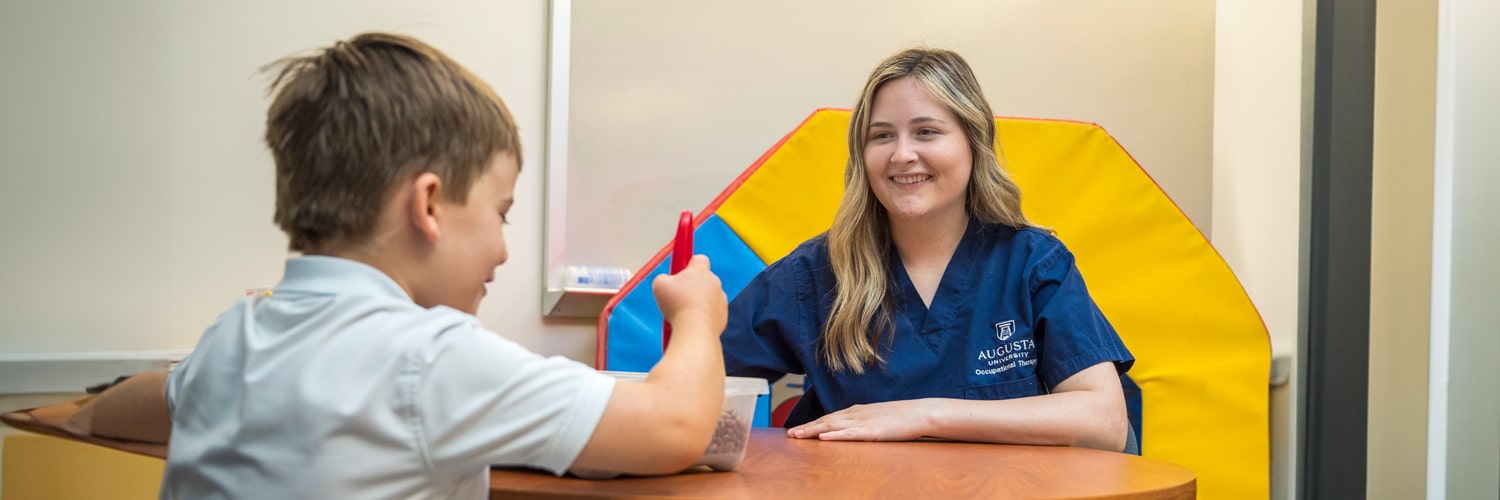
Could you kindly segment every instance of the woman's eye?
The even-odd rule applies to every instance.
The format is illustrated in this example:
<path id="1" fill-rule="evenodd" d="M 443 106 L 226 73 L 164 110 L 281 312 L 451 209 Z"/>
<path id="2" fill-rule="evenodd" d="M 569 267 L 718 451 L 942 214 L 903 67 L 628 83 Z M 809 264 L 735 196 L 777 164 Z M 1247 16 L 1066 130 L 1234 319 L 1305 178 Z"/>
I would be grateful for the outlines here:
<path id="1" fill-rule="evenodd" d="M 871 140 L 878 140 L 890 138 L 892 134 L 888 132 L 876 132 L 871 135 Z"/>
<path id="2" fill-rule="evenodd" d="M 935 135 L 939 132 L 934 129 L 922 129 L 918 131 L 918 135 Z"/>

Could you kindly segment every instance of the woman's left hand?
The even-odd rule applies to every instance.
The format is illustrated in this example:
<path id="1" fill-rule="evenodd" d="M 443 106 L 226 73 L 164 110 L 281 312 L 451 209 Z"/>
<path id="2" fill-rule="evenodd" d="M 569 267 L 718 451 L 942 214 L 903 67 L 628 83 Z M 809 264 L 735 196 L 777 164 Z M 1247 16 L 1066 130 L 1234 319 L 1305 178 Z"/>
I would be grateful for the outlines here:
<path id="1" fill-rule="evenodd" d="M 817 420 L 786 430 L 789 438 L 854 441 L 908 441 L 924 437 L 927 423 L 926 406 L 922 400 L 903 400 L 852 406 L 846 409 L 825 415 Z"/>

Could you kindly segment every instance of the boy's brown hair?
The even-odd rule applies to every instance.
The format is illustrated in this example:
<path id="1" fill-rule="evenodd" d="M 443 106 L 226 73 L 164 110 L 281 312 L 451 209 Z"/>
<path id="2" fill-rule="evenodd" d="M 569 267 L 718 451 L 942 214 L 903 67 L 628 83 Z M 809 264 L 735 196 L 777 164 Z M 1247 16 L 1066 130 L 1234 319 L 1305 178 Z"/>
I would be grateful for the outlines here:
<path id="1" fill-rule="evenodd" d="M 436 49 L 411 37 L 382 33 L 364 33 L 310 55 L 286 58 L 265 67 L 276 75 L 268 91 L 276 93 L 267 115 L 266 141 L 276 164 L 276 205 L 273 220 L 289 237 L 291 251 L 311 252 L 364 243 L 370 237 L 385 202 L 396 185 L 426 171 L 434 173 L 443 181 L 442 198 L 464 203 L 472 181 L 482 173 L 496 153 L 512 153 L 521 164 L 520 143 L 515 123 L 505 104 L 486 83 Z"/>

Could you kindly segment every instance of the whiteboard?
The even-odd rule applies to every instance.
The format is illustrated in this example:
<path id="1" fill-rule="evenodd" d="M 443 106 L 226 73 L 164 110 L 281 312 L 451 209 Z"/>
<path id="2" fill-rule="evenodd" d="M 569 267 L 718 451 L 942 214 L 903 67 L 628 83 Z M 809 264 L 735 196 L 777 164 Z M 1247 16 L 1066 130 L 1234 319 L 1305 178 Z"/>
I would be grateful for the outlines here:
<path id="1" fill-rule="evenodd" d="M 552 63 L 566 64 L 561 87 L 554 67 L 553 100 L 565 97 L 566 116 L 551 116 L 550 145 L 566 145 L 551 166 L 566 170 L 565 186 L 549 186 L 549 235 L 549 271 L 555 279 L 558 264 L 639 268 L 671 239 L 680 210 L 700 211 L 749 165 L 816 108 L 852 106 L 871 68 L 886 56 L 913 45 L 954 49 L 970 62 L 997 115 L 1094 121 L 1113 134 L 1206 235 L 1210 221 L 1214 28 L 1213 3 L 1183 0 L 1124 2 L 1109 0 L 935 0 L 921 3 L 872 0 L 722 2 L 686 0 L 573 0 L 564 16 L 567 39 L 554 42 Z"/>

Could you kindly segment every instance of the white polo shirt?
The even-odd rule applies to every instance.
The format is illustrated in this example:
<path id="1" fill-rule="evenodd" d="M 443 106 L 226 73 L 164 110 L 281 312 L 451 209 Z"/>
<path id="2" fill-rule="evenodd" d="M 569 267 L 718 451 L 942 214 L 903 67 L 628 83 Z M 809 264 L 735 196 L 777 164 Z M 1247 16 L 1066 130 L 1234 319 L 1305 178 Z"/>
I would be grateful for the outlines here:
<path id="1" fill-rule="evenodd" d="M 562 475 L 590 438 L 614 389 L 614 379 L 563 357 L 544 358 L 482 327 L 474 316 L 446 307 L 421 308 L 387 275 L 363 263 L 331 257 L 309 256 L 288 259 L 284 278 L 271 295 L 241 299 L 205 331 L 196 349 L 172 371 L 166 386 L 173 427 L 161 498 L 485 498 L 490 464 L 531 466 Z"/>

